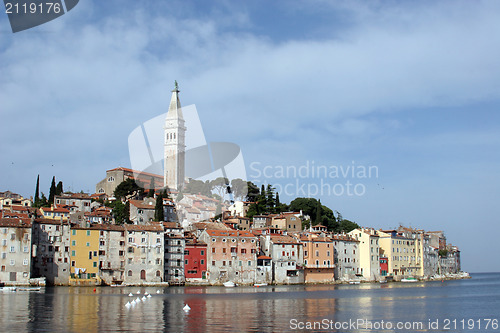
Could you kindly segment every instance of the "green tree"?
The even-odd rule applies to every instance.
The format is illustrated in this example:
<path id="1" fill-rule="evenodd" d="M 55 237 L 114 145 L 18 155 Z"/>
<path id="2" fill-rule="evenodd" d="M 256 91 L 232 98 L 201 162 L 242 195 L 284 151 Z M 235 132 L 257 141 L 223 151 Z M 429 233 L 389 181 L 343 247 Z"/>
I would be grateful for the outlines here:
<path id="1" fill-rule="evenodd" d="M 49 207 L 51 206 L 47 199 L 47 198 L 43 192 L 41 194 L 41 199 L 39 201 L 39 207 Z"/>
<path id="2" fill-rule="evenodd" d="M 131 178 L 128 178 L 119 184 L 116 188 L 114 192 L 114 195 L 117 200 L 128 199 L 135 197 L 139 197 L 143 189 L 142 185 L 139 185 L 138 182 Z"/>
<path id="3" fill-rule="evenodd" d="M 35 207 L 39 207 L 40 202 L 39 193 L 39 176 L 38 174 L 37 179 L 35 192 L 34 201 L 34 205 Z"/>
<path id="4" fill-rule="evenodd" d="M 342 219 L 339 224 L 339 229 L 341 229 L 337 231 L 342 232 L 348 233 L 353 230 L 360 227 L 359 226 L 357 223 L 356 223 L 346 219 Z"/>
<path id="5" fill-rule="evenodd" d="M 231 184 L 232 192 L 235 200 L 239 200 L 241 201 L 245 200 L 248 192 L 248 183 L 239 178 L 231 180 Z"/>
<path id="6" fill-rule="evenodd" d="M 246 200 L 251 202 L 255 202 L 260 194 L 259 189 L 255 184 L 249 181 L 247 183 L 247 196 Z"/>
<path id="7" fill-rule="evenodd" d="M 63 185 L 62 181 L 59 181 L 57 184 L 56 188 L 55 195 L 61 195 L 63 192 Z"/>
<path id="8" fill-rule="evenodd" d="M 155 181 L 154 177 L 151 177 L 150 186 L 148 193 L 148 197 L 154 197 L 155 191 Z"/>
<path id="9" fill-rule="evenodd" d="M 53 204 L 54 202 L 54 198 L 56 194 L 56 189 L 55 176 L 53 176 L 49 193 L 49 197 L 48 200 L 50 204 Z"/>
<path id="10" fill-rule="evenodd" d="M 229 180 L 226 178 L 222 177 L 218 177 L 210 183 L 212 189 L 216 191 L 220 198 L 223 198 L 225 193 L 227 193 L 227 190 L 229 186 Z"/>
<path id="11" fill-rule="evenodd" d="M 164 193 L 160 193 L 156 198 L 155 213 L 155 221 L 164 221 L 164 214 L 163 203 Z"/>
<path id="12" fill-rule="evenodd" d="M 313 222 L 316 226 L 316 224 L 320 224 L 322 220 L 322 206 L 320 200 L 317 201 L 317 202 L 315 214 L 315 219 L 314 217 Z"/>
<path id="13" fill-rule="evenodd" d="M 119 200 L 116 200 L 112 202 L 107 201 L 106 206 L 113 208 L 112 209 L 112 214 L 115 220 L 115 224 L 120 224 L 129 223 L 130 210 L 130 206 L 128 200 L 125 204 Z"/>
<path id="14" fill-rule="evenodd" d="M 271 184 L 268 184 L 266 190 L 265 198 L 266 206 L 266 211 L 273 213 L 275 212 L 275 207 L 274 192 L 275 188 L 273 188 Z"/>
<path id="15" fill-rule="evenodd" d="M 206 196 L 211 197 L 212 193 L 211 192 L 211 188 L 210 181 L 208 181 L 208 180 L 204 182 L 200 180 L 196 180 L 191 178 L 189 178 L 188 183 L 185 185 L 184 190 L 185 193 L 196 194 L 201 194 Z"/>

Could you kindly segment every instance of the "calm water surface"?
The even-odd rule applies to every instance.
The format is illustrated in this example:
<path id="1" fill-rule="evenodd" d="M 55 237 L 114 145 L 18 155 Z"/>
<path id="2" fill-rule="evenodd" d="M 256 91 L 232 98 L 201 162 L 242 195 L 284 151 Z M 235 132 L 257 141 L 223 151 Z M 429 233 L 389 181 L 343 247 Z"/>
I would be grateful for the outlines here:
<path id="1" fill-rule="evenodd" d="M 226 288 L 222 287 L 184 287 L 156 288 L 122 287 L 118 288 L 98 287 L 94 294 L 93 288 L 81 287 L 47 287 L 43 292 L 0 292 L 0 331 L 5 332 L 141 332 L 145 331 L 192 332 L 267 332 L 300 331 L 301 325 L 328 323 L 327 327 L 316 326 L 315 331 L 354 332 L 444 331 L 461 332 L 500 332 L 499 328 L 490 327 L 486 330 L 487 319 L 500 319 L 500 273 L 471 274 L 472 279 L 467 280 L 406 283 L 312 286 L 279 286 Z M 152 297 L 128 309 L 126 303 L 137 297 L 136 291 L 151 293 Z M 335 323 L 345 325 L 358 321 L 361 326 L 335 329 Z M 416 325 L 408 329 L 389 328 L 389 324 Z M 429 329 L 429 321 L 438 323 L 437 329 Z M 186 303 L 192 308 L 189 312 L 182 311 Z M 421 330 L 414 322 L 423 323 Z M 135 297 L 127 296 L 131 291 Z M 444 329 L 448 319 L 448 330 Z"/>

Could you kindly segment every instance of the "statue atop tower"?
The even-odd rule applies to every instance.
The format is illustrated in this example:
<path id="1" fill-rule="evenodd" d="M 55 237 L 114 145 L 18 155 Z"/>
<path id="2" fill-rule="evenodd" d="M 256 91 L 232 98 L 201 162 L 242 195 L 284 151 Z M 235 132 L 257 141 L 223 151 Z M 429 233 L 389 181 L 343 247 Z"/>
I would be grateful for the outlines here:
<path id="1" fill-rule="evenodd" d="M 168 112 L 165 120 L 164 129 L 164 186 L 166 186 L 170 189 L 181 190 L 184 184 L 185 170 L 185 136 L 186 128 L 184 125 L 184 121 L 179 96 L 178 84 L 176 80 L 174 90 L 173 90 Z"/>

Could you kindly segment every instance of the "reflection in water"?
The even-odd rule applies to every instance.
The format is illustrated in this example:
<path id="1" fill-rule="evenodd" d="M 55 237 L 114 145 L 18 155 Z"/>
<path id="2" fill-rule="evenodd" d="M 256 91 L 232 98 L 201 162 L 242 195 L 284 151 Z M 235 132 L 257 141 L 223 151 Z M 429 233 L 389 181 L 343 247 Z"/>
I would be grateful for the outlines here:
<path id="1" fill-rule="evenodd" d="M 225 288 L 221 287 L 173 287 L 162 289 L 160 294 L 156 293 L 157 288 L 103 287 L 95 289 L 84 287 L 66 287 L 46 288 L 41 292 L 0 292 L 0 317 L 3 331 L 14 332 L 38 332 L 42 331 L 59 332 L 135 331 L 216 332 L 273 332 L 290 330 L 290 319 L 301 321 L 319 321 L 326 319 L 337 322 L 361 319 L 372 321 L 419 321 L 426 322 L 430 319 L 443 318 L 464 318 L 468 319 L 497 318 L 500 311 L 500 274 L 473 275 L 473 280 L 422 283 L 411 285 L 401 283 L 349 285 L 278 286 Z M 144 296 L 145 291 L 153 296 L 128 309 L 125 304 L 133 299 Z M 192 310 L 186 312 L 182 309 L 187 303 Z M 135 296 L 129 297 L 131 291 Z"/>

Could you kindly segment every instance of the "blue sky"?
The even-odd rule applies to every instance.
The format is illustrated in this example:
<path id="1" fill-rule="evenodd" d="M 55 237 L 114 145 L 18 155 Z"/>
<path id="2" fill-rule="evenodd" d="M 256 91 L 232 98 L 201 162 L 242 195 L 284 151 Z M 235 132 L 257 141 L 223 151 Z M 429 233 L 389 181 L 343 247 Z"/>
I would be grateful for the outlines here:
<path id="1" fill-rule="evenodd" d="M 108 1 L 83 1 L 68 14 L 36 28 L 12 35 L 6 15 L 0 15 L 0 172 L 0 189 L 33 195 L 36 176 L 40 173 L 42 191 L 47 192 L 53 175 L 64 182 L 65 189 L 91 191 L 109 168 L 130 165 L 126 138 L 134 128 L 145 121 L 167 111 L 174 79 L 179 81 L 182 105 L 196 104 L 208 141 L 234 142 L 241 146 L 248 172 L 251 162 L 263 166 L 301 166 L 308 162 L 326 166 L 378 166 L 378 178 L 349 179 L 364 186 L 363 196 L 317 195 L 325 205 L 366 227 L 389 228 L 400 224 L 445 231 L 449 241 L 460 247 L 465 271 L 500 271 L 500 245 L 496 240 L 499 233 L 500 98 L 500 4 L 496 1 L 377 1 L 373 2 L 289 1 Z M 264 179 L 283 186 L 297 179 Z M 343 184 L 347 179 L 326 179 L 332 184 Z M 319 179 L 300 179 L 313 184 Z M 284 193 L 281 200 L 291 200 Z"/>

